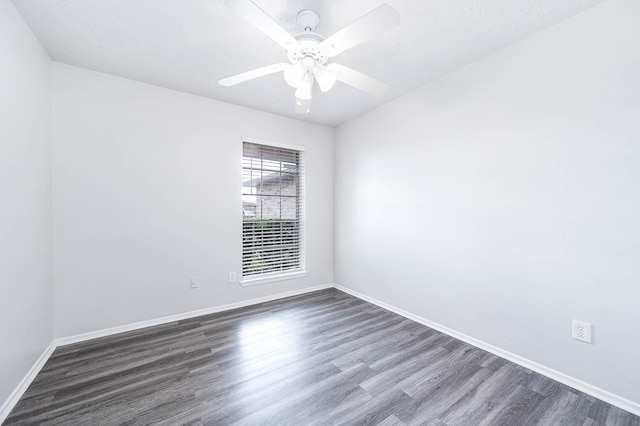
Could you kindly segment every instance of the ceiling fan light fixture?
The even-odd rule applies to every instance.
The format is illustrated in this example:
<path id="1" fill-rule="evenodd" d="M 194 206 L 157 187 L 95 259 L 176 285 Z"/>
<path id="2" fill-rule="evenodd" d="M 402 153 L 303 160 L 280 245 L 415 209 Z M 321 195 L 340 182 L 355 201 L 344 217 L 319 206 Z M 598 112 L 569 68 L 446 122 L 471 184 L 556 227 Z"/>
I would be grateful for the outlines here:
<path id="1" fill-rule="evenodd" d="M 306 72 L 302 81 L 298 87 L 295 93 L 296 98 L 306 100 L 310 100 L 312 95 L 313 77 L 312 73 Z"/>
<path id="2" fill-rule="evenodd" d="M 291 65 L 284 70 L 284 79 L 288 85 L 294 88 L 298 88 L 302 82 L 305 76 L 306 72 L 306 68 L 302 64 L 298 62 Z"/>

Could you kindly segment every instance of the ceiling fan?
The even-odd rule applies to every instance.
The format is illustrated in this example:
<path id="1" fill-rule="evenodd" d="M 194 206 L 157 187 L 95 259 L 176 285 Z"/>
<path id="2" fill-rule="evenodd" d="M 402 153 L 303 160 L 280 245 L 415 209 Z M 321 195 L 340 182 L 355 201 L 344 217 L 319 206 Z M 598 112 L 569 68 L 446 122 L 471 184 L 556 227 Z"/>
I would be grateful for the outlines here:
<path id="1" fill-rule="evenodd" d="M 323 93 L 330 90 L 337 80 L 374 96 L 380 96 L 388 89 L 387 85 L 358 71 L 336 63 L 327 63 L 329 59 L 359 44 L 394 28 L 400 23 L 398 12 L 387 4 L 383 4 L 327 38 L 314 31 L 321 18 L 315 11 L 305 9 L 299 12 L 296 19 L 302 31 L 292 35 L 263 10 L 251 0 L 226 0 L 225 5 L 270 37 L 286 50 L 289 63 L 280 63 L 269 65 L 219 80 L 220 85 L 231 86 L 263 76 L 282 71 L 287 84 L 296 89 L 296 113 L 309 113 L 314 81 Z"/>

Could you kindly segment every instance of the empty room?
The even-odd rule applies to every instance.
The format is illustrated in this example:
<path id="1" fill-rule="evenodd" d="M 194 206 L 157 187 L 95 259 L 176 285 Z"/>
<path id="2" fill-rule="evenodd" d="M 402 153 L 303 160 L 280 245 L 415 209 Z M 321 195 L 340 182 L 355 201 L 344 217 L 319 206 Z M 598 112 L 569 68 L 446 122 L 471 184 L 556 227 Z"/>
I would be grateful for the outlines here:
<path id="1" fill-rule="evenodd" d="M 640 426 L 640 3 L 636 0 L 348 0 L 0 0 L 0 425 L 521 425 Z"/>

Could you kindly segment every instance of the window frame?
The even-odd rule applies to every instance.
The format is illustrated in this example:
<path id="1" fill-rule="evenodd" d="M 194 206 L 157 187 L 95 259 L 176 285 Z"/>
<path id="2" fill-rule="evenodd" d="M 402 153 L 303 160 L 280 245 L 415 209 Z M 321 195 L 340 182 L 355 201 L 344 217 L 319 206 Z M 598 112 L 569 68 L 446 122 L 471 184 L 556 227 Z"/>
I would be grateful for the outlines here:
<path id="1" fill-rule="evenodd" d="M 298 181 L 299 201 L 298 211 L 299 233 L 299 251 L 300 267 L 294 270 L 282 271 L 264 274 L 244 276 L 243 271 L 243 263 L 241 262 L 239 283 L 243 286 L 249 286 L 294 279 L 305 277 L 307 275 L 306 264 L 306 183 L 305 177 L 306 173 L 305 161 L 306 153 L 305 147 L 249 137 L 242 137 L 240 146 L 241 152 L 241 165 L 240 170 L 243 171 L 244 147 L 244 143 L 249 143 L 268 147 L 286 149 L 300 152 L 300 162 L 298 165 L 301 170 Z M 241 199 L 243 194 L 243 181 L 241 176 L 240 189 Z M 242 211 L 243 205 L 242 200 L 240 204 Z M 241 236 L 241 241 L 244 237 L 244 231 Z M 243 225 L 244 227 L 244 219 L 242 219 Z M 241 246 L 241 251 L 243 250 L 243 246 Z"/>

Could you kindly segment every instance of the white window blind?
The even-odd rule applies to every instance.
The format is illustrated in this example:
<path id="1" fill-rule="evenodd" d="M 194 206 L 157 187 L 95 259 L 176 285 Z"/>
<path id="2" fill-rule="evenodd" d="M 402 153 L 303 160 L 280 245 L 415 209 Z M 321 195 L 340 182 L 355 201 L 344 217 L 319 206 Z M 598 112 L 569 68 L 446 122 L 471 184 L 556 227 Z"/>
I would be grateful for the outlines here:
<path id="1" fill-rule="evenodd" d="M 304 174 L 303 151 L 244 141 L 243 146 L 243 221 L 242 276 L 250 279 L 273 276 L 304 270 Z"/>

